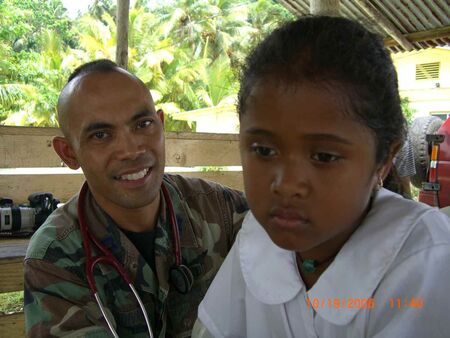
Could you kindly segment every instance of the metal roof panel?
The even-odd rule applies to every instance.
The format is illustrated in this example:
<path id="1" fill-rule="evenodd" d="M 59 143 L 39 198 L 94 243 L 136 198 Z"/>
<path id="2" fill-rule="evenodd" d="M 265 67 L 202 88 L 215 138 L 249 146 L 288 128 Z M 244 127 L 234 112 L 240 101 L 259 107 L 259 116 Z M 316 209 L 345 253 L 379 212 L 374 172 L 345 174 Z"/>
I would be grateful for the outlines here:
<path id="1" fill-rule="evenodd" d="M 384 36 L 387 42 L 387 47 L 393 52 L 405 51 L 409 41 L 413 48 L 418 50 L 436 46 L 450 46 L 450 1 L 446 0 L 341 0 L 341 7 L 340 12 L 342 16 L 361 22 L 372 30 Z M 282 5 L 298 16 L 309 15 L 309 0 L 276 0 Z M 403 41 L 403 45 L 391 40 L 394 38 L 386 32 L 392 30 L 383 25 L 383 23 L 373 19 L 373 15 L 368 15 L 367 8 L 382 16 L 392 26 L 393 30 L 400 34 L 400 40 L 397 35 L 397 42 L 404 38 L 408 41 Z"/>

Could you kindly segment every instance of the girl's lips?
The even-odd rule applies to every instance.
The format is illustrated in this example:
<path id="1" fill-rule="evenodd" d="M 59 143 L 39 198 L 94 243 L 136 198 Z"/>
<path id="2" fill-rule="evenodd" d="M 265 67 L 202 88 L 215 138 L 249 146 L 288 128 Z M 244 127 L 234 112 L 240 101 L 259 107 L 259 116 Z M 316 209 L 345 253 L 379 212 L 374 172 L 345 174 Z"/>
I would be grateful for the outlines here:
<path id="1" fill-rule="evenodd" d="M 306 226 L 311 222 L 305 217 L 295 209 L 289 209 L 277 208 L 270 213 L 270 222 L 274 227 L 284 229 L 297 229 Z"/>
<path id="2" fill-rule="evenodd" d="M 307 217 L 302 213 L 300 212 L 295 208 L 289 207 L 290 208 L 282 207 L 276 207 L 271 210 L 270 215 L 271 217 L 275 217 L 284 219 L 293 220 L 297 219 L 298 220 L 308 221 Z"/>

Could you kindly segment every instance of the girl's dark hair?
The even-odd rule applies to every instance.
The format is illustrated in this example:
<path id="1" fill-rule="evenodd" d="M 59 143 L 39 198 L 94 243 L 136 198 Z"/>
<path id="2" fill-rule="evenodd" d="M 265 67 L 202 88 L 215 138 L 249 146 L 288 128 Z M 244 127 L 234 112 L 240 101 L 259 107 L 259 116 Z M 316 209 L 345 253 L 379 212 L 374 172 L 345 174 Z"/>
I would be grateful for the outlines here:
<path id="1" fill-rule="evenodd" d="M 397 75 L 388 51 L 384 48 L 382 38 L 370 32 L 358 23 L 344 18 L 317 16 L 319 17 L 305 17 L 289 23 L 275 30 L 253 50 L 248 57 L 241 73 L 240 90 L 238 96 L 238 111 L 240 118 L 245 112 L 247 99 L 253 87 L 263 80 L 274 80 L 281 84 L 295 86 L 305 82 L 339 88 L 343 88 L 342 93 L 347 94 L 346 100 L 355 116 L 374 133 L 377 145 L 376 156 L 377 163 L 383 163 L 387 158 L 391 145 L 397 141 L 404 141 L 406 122 L 402 113 L 398 91 Z"/>

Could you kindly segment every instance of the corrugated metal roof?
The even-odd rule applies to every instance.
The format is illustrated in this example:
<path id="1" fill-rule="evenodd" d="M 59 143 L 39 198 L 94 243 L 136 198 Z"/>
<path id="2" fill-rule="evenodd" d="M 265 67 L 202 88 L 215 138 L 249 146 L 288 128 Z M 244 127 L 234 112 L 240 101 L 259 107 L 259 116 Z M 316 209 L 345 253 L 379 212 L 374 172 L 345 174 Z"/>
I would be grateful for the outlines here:
<path id="1" fill-rule="evenodd" d="M 407 50 L 408 46 L 413 49 L 417 50 L 440 46 L 450 46 L 450 0 L 340 0 L 340 15 L 361 22 L 368 27 L 385 37 L 386 46 L 393 52 L 401 52 Z M 309 15 L 310 11 L 310 0 L 276 0 L 296 15 L 299 16 Z M 397 40 L 405 39 L 402 43 Z"/>

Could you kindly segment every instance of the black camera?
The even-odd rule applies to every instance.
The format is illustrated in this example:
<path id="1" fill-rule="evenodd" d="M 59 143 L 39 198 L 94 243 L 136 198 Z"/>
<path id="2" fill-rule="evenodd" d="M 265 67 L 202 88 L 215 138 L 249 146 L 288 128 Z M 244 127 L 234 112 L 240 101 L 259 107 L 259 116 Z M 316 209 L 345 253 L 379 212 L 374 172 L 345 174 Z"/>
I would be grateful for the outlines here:
<path id="1" fill-rule="evenodd" d="M 28 198 L 30 205 L 14 205 L 12 200 L 4 198 L 0 199 L 0 235 L 13 236 L 25 236 L 30 234 L 37 230 L 44 222 L 47 218 L 57 207 L 59 200 L 55 199 L 51 193 L 41 192 L 31 194 Z"/>

